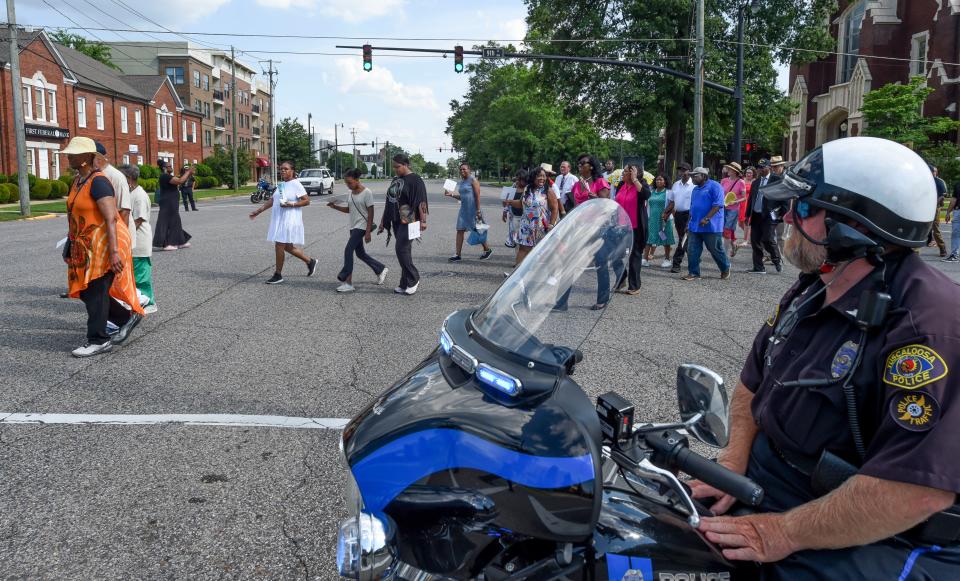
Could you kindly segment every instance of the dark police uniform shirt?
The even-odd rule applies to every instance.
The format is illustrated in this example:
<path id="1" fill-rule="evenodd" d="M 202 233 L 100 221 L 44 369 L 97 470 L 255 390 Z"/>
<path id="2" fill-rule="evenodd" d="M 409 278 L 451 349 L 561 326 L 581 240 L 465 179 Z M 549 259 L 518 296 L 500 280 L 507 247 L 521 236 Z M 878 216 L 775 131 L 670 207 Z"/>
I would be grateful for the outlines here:
<path id="1" fill-rule="evenodd" d="M 811 278 L 802 278 L 786 295 L 758 335 L 741 374 L 741 382 L 753 393 L 752 414 L 762 432 L 786 455 L 802 455 L 817 460 L 824 448 L 860 467 L 860 474 L 960 493 L 960 312 L 955 308 L 960 286 L 910 252 L 896 262 L 888 261 L 888 291 L 893 299 L 885 327 L 869 332 L 863 346 L 855 319 L 861 292 L 875 287 L 870 275 L 828 307 L 822 307 L 823 293 L 799 313 L 798 323 L 788 335 L 771 345 L 777 323 L 785 321 L 794 297 Z M 852 378 L 866 450 L 861 464 L 850 432 L 842 383 L 859 350 L 863 349 L 863 362 Z M 780 384 L 799 379 L 820 379 L 826 386 L 792 387 Z M 818 279 L 798 296 L 797 305 L 817 292 L 824 284 Z"/>

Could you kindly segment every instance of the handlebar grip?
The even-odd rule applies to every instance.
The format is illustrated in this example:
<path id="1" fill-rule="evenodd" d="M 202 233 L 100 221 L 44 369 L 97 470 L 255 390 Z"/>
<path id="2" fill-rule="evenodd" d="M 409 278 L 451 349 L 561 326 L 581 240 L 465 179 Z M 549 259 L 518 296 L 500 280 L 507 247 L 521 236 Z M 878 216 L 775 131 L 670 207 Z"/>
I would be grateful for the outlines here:
<path id="1" fill-rule="evenodd" d="M 760 505 L 764 496 L 764 489 L 748 478 L 732 471 L 720 464 L 707 459 L 686 448 L 676 451 L 675 464 L 678 469 L 720 490 L 729 494 L 744 504 L 755 507 Z"/>

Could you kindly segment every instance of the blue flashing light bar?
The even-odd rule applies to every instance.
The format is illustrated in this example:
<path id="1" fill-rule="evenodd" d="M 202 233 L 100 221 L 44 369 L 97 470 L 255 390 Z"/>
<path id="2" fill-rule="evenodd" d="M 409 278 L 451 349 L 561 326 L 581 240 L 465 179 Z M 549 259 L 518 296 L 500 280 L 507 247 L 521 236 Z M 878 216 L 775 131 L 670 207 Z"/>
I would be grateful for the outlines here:
<path id="1" fill-rule="evenodd" d="M 476 373 L 477 378 L 482 382 L 510 396 L 515 396 L 519 394 L 522 388 L 521 382 L 516 378 L 484 363 L 480 363 L 478 367 Z"/>
<path id="2" fill-rule="evenodd" d="M 439 342 L 440 346 L 445 353 L 449 355 L 451 350 L 453 346 L 453 341 L 447 332 L 445 328 L 441 328 Z"/>

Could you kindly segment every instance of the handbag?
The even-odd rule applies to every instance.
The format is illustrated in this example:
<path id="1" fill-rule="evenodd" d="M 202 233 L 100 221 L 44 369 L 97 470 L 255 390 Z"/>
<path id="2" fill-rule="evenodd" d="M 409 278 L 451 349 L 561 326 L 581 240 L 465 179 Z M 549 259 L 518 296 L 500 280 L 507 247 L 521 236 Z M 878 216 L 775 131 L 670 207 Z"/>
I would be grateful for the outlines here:
<path id="1" fill-rule="evenodd" d="M 488 235 L 489 225 L 485 223 L 481 217 L 476 220 L 475 227 L 471 230 L 467 241 L 469 245 L 474 246 L 484 244 L 486 244 Z"/>

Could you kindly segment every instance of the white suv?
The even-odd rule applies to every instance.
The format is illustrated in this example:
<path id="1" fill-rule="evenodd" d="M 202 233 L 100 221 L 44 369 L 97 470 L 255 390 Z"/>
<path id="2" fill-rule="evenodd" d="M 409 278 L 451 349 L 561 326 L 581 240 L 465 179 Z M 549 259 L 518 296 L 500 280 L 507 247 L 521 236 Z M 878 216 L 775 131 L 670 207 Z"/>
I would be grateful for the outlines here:
<path id="1" fill-rule="evenodd" d="M 298 180 L 302 185 L 309 195 L 314 194 L 332 194 L 335 180 L 331 171 L 327 168 L 322 168 L 304 169 L 299 172 Z"/>

